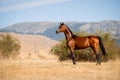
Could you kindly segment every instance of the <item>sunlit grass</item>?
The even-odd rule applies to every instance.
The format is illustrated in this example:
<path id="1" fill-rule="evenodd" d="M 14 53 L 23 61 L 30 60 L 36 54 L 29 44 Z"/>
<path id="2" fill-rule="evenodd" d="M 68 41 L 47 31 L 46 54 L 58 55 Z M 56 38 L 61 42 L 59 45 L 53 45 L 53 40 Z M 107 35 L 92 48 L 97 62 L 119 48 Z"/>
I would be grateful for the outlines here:
<path id="1" fill-rule="evenodd" d="M 19 60 L 15 61 L 0 61 L 0 80 L 120 80 L 120 62 L 118 61 L 114 61 L 103 63 L 100 66 L 95 64 L 94 62 L 77 62 L 76 66 L 75 64 L 74 66 L 71 61 L 60 62 L 54 61 L 49 61 L 31 60 Z"/>

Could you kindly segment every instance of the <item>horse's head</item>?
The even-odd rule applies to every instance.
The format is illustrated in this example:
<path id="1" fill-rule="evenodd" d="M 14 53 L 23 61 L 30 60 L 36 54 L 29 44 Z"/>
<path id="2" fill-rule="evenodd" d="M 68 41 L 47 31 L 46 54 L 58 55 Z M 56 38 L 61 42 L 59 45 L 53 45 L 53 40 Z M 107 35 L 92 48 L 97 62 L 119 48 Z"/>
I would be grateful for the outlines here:
<path id="1" fill-rule="evenodd" d="M 66 30 L 66 25 L 64 23 L 60 23 L 60 25 L 58 29 L 57 28 L 56 33 L 65 32 Z"/>

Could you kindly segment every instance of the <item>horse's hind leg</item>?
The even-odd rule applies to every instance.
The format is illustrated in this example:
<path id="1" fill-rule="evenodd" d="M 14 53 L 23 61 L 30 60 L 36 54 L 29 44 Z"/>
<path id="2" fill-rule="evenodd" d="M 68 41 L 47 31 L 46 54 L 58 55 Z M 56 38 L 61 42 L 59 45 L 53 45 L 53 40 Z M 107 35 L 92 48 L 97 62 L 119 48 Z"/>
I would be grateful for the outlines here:
<path id="1" fill-rule="evenodd" d="M 96 53 L 96 56 L 97 64 L 101 65 L 100 58 L 99 52 L 97 55 Z"/>
<path id="2" fill-rule="evenodd" d="M 100 58 L 100 54 L 98 52 L 98 48 L 96 48 L 92 47 L 93 50 L 96 56 L 97 64 L 101 65 L 99 64 L 101 64 Z"/>

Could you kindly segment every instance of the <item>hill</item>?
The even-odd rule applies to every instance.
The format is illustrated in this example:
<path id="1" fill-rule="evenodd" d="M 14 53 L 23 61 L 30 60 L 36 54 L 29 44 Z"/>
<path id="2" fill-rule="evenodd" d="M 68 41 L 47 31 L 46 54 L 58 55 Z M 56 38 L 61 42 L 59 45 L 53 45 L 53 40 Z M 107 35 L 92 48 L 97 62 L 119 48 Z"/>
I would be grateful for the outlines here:
<path id="1" fill-rule="evenodd" d="M 64 36 L 61 34 L 56 35 L 56 33 L 55 32 L 59 25 L 59 23 L 57 22 L 24 22 L 20 23 L 17 23 L 12 25 L 5 28 L 0 29 L 0 32 L 12 32 L 22 34 L 30 34 L 39 35 L 43 35 L 55 40 L 59 40 L 63 38 Z M 118 39 L 119 42 L 120 40 L 120 21 L 108 20 L 103 20 L 105 21 L 97 22 L 65 22 L 65 23 L 71 30 L 77 32 L 75 31 L 81 32 L 79 31 L 84 31 L 90 33 L 95 31 L 100 30 L 104 32 L 109 32 L 117 39 Z"/>
<path id="2" fill-rule="evenodd" d="M 17 38 L 20 42 L 21 47 L 19 56 L 17 56 L 21 59 L 39 59 L 43 60 L 46 59 L 44 60 L 54 58 L 54 56 L 50 54 L 49 55 L 51 47 L 55 45 L 57 42 L 57 41 L 51 39 L 41 35 L 35 35 L 25 34 L 21 34 L 9 33 L 11 35 Z M 1 34 L 2 34 L 6 35 L 7 33 L 0 33 Z"/>

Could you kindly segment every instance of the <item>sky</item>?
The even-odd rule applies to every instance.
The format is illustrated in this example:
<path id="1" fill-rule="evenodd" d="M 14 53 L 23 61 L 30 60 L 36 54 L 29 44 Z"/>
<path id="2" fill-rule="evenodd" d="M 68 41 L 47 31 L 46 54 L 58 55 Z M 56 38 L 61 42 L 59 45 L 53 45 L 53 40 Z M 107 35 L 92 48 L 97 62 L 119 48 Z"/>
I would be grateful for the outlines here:
<path id="1" fill-rule="evenodd" d="M 25 22 L 38 22 L 43 21 L 60 22 L 72 21 L 87 22 L 97 22 L 105 20 L 116 20 L 120 21 L 120 0 L 0 0 L 0 28 L 3 28 L 16 23 Z"/>

